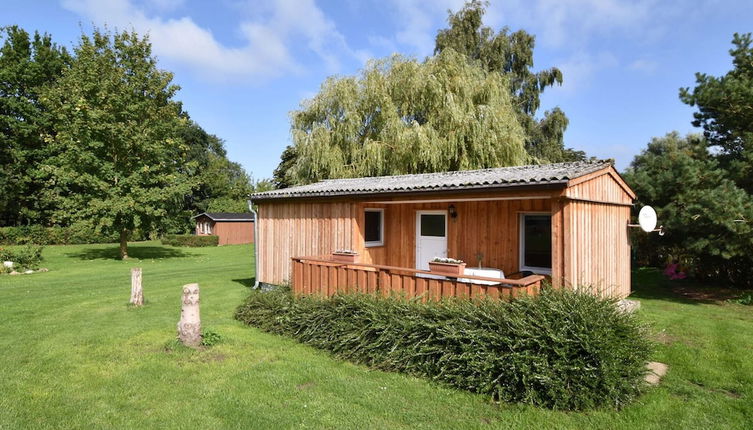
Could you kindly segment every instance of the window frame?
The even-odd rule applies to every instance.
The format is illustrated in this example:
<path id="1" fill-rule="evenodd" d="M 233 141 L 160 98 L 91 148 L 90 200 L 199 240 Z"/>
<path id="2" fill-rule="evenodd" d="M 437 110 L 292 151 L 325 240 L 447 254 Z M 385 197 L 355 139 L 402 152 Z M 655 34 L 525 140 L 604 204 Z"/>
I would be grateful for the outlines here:
<path id="1" fill-rule="evenodd" d="M 525 265 L 525 216 L 548 216 L 551 223 L 552 216 L 551 212 L 520 212 L 519 217 L 519 271 L 529 271 L 539 274 L 552 275 L 552 268 L 528 266 Z M 550 246 L 551 250 L 550 254 L 553 253 L 553 242 Z"/>
<path id="2" fill-rule="evenodd" d="M 364 243 L 365 247 L 373 247 L 384 246 L 384 208 L 364 208 Z M 366 212 L 374 212 L 380 214 L 379 239 L 378 241 L 366 241 Z"/>

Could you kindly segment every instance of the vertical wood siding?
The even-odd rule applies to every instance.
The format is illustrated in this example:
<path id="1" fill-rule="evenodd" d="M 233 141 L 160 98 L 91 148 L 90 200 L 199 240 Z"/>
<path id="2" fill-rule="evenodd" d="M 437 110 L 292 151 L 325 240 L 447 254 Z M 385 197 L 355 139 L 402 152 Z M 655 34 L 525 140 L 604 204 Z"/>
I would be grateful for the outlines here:
<path id="1" fill-rule="evenodd" d="M 333 251 L 339 249 L 352 249 L 356 247 L 355 235 L 358 229 L 356 225 L 356 204 L 351 202 L 318 202 L 312 203 L 291 201 L 287 202 L 261 204 L 259 208 L 259 237 L 256 242 L 259 259 L 259 281 L 274 284 L 288 283 L 292 279 L 291 264 L 291 257 L 328 255 Z"/>
<path id="2" fill-rule="evenodd" d="M 491 285 L 471 282 L 470 278 L 489 281 L 489 278 L 470 277 L 462 279 L 438 277 L 430 272 L 418 270 L 376 265 L 346 264 L 307 258 L 293 258 L 292 287 L 294 293 L 300 295 L 316 295 L 331 296 L 337 293 L 357 292 L 371 294 L 380 294 L 385 296 L 396 295 L 408 298 L 420 298 L 424 301 L 450 297 L 480 298 L 484 297 L 506 299 L 527 295 L 535 295 L 539 293 L 543 276 L 533 275 L 518 280 L 507 280 L 505 285 Z"/>
<path id="3" fill-rule="evenodd" d="M 575 201 L 565 203 L 567 209 L 563 222 L 567 233 L 563 240 L 571 245 L 565 247 L 561 269 L 566 285 L 588 289 L 591 293 L 602 296 L 625 297 L 630 294 L 631 285 L 630 272 L 630 247 L 627 230 L 630 213 L 630 207 Z"/>
<path id="4" fill-rule="evenodd" d="M 363 208 L 384 208 L 385 224 L 384 245 L 376 247 L 360 247 L 356 249 L 363 257 L 363 263 L 402 267 L 415 268 L 416 224 L 416 212 L 423 210 L 447 210 L 450 204 L 456 206 L 457 218 L 448 217 L 448 257 L 460 259 L 467 262 L 468 266 L 478 266 L 476 254 L 482 253 L 481 266 L 499 268 L 508 274 L 519 271 L 519 214 L 526 212 L 550 212 L 551 204 L 549 199 L 528 200 L 475 201 L 470 202 L 414 203 L 381 205 L 365 203 L 359 203 L 359 228 L 363 229 Z"/>
<path id="5" fill-rule="evenodd" d="M 627 232 L 632 197 L 623 186 L 616 172 L 610 167 L 573 183 L 563 191 L 533 193 L 538 198 L 513 200 L 384 204 L 370 203 L 364 199 L 264 201 L 260 205 L 256 244 L 259 255 L 259 280 L 266 283 L 281 284 L 292 280 L 292 257 L 326 256 L 336 249 L 353 249 L 361 253 L 361 263 L 411 268 L 415 268 L 416 211 L 446 209 L 453 203 L 457 212 L 457 218 L 448 218 L 448 256 L 466 261 L 470 267 L 477 265 L 476 253 L 483 253 L 482 266 L 500 268 L 507 274 L 519 271 L 519 214 L 527 212 L 552 213 L 552 278 L 556 285 L 584 285 L 596 294 L 623 297 L 630 293 L 630 248 Z M 384 208 L 384 246 L 365 248 L 363 239 L 365 208 Z M 490 198 L 506 196 L 529 196 L 533 194 L 511 191 L 485 195 Z M 484 197 L 474 193 L 473 198 Z M 613 204 L 597 203 L 593 201 L 608 202 Z"/>
<path id="6" fill-rule="evenodd" d="M 567 188 L 565 193 L 567 197 L 626 204 L 632 204 L 632 199 L 609 172 L 595 177 L 589 180 L 572 186 Z"/>
<path id="7" fill-rule="evenodd" d="M 225 222 L 219 221 L 214 224 L 213 229 L 213 234 L 219 236 L 219 245 L 241 244 L 254 243 L 254 222 Z"/>
<path id="8" fill-rule="evenodd" d="M 627 228 L 630 218 L 630 205 L 633 200 L 621 185 L 621 181 L 611 167 L 607 171 L 567 188 L 564 193 L 565 199 L 558 201 L 555 205 L 559 214 L 555 220 L 564 233 L 562 237 L 563 243 L 558 245 L 559 258 L 554 258 L 557 268 L 553 272 L 553 279 L 564 280 L 565 285 L 577 286 L 588 288 L 591 293 L 603 296 L 625 297 L 631 293 L 631 263 L 630 246 Z M 614 204 L 596 203 L 596 201 L 613 203 Z"/>
<path id="9" fill-rule="evenodd" d="M 288 282 L 291 278 L 290 258 L 306 256 L 325 256 L 337 249 L 354 249 L 362 255 L 362 263 L 415 268 L 416 212 L 420 210 L 446 210 L 452 203 L 456 208 L 457 218 L 448 217 L 448 256 L 465 260 L 470 267 L 478 264 L 476 253 L 483 253 L 481 264 L 485 267 L 501 268 L 507 274 L 518 272 L 519 248 L 519 214 L 525 212 L 550 212 L 550 199 L 485 201 L 476 202 L 401 204 L 377 204 L 365 202 L 333 202 L 299 203 L 295 202 L 267 203 L 259 206 L 259 239 L 256 244 L 260 256 L 261 282 L 277 284 Z M 364 247 L 364 208 L 384 208 L 384 246 Z"/>

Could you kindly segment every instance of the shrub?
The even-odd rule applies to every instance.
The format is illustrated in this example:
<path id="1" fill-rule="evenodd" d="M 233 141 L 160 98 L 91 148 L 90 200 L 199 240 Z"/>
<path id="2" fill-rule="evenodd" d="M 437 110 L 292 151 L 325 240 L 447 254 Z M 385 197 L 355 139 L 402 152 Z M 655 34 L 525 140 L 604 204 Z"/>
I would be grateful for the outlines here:
<path id="1" fill-rule="evenodd" d="M 12 261 L 14 264 L 13 268 L 9 270 L 6 268 L 3 270 L 10 271 L 21 271 L 31 269 L 37 269 L 42 260 L 42 255 L 43 246 L 28 244 L 14 249 L 6 248 L 0 248 L 0 263 L 7 261 Z"/>
<path id="2" fill-rule="evenodd" d="M 0 244 L 7 245 L 39 244 L 46 245 L 84 244 L 103 243 L 114 243 L 118 241 L 117 235 L 107 235 L 95 231 L 91 226 L 75 225 L 76 226 L 62 227 L 57 226 L 51 227 L 33 226 L 11 227 L 0 227 Z M 139 235 L 132 237 L 135 239 L 139 238 Z"/>
<path id="3" fill-rule="evenodd" d="M 748 291 L 743 293 L 743 294 L 736 298 L 728 300 L 729 301 L 733 303 L 735 303 L 743 305 L 753 306 L 753 291 Z"/>
<path id="4" fill-rule="evenodd" d="M 214 235 L 203 236 L 195 235 L 176 235 L 165 235 L 161 241 L 163 245 L 190 247 L 199 247 L 218 246 L 219 241 L 219 237 Z"/>
<path id="5" fill-rule="evenodd" d="M 523 298 L 512 302 L 455 300 L 425 303 L 357 294 L 335 296 L 330 299 L 311 296 L 295 297 L 282 289 L 266 293 L 253 292 L 235 314 L 238 320 L 266 331 L 293 337 L 303 343 L 332 352 L 336 356 L 378 369 L 403 372 L 424 377 L 459 388 L 491 396 L 504 401 L 525 403 L 558 409 L 575 410 L 603 407 L 620 408 L 639 394 L 651 345 L 635 316 L 617 312 L 614 300 L 604 300 L 582 293 L 548 290 L 535 297 Z"/>
<path id="6" fill-rule="evenodd" d="M 210 347 L 219 344 L 222 340 L 222 336 L 211 328 L 203 328 L 201 335 L 201 345 L 206 347 Z"/>

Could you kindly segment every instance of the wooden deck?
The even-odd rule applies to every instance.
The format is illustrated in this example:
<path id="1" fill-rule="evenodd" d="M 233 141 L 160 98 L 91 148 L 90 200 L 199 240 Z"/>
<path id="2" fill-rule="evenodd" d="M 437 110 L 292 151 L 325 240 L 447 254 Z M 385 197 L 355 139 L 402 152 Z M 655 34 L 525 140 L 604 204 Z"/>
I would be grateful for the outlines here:
<path id="1" fill-rule="evenodd" d="M 401 295 L 407 298 L 419 297 L 423 300 L 437 300 L 443 297 L 479 298 L 484 297 L 508 299 L 524 295 L 534 295 L 539 293 L 544 276 L 533 275 L 518 279 L 501 279 L 464 275 L 462 283 L 457 278 L 441 277 L 432 272 L 410 268 L 358 263 L 353 264 L 335 262 L 326 257 L 292 257 L 293 269 L 292 290 L 297 295 L 316 294 L 326 296 L 331 296 L 337 293 L 359 292 L 363 293 L 389 295 Z M 495 282 L 494 286 L 472 281 Z"/>

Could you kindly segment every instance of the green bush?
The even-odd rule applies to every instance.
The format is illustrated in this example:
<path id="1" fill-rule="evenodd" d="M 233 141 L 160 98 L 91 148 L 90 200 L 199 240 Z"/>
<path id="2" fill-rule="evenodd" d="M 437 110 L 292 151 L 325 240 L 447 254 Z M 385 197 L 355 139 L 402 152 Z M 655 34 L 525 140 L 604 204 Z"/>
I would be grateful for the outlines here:
<path id="1" fill-rule="evenodd" d="M 748 291 L 743 293 L 743 294 L 736 298 L 728 300 L 729 301 L 733 303 L 735 303 L 743 305 L 753 306 L 753 291 Z"/>
<path id="2" fill-rule="evenodd" d="M 211 328 L 203 328 L 201 335 L 201 345 L 206 347 L 210 347 L 218 344 L 222 342 L 222 336 Z"/>
<path id="3" fill-rule="evenodd" d="M 167 245 L 183 247 L 201 247 L 218 246 L 219 242 L 219 237 L 214 235 L 203 236 L 195 235 L 178 235 L 173 234 L 169 235 L 165 235 L 161 241 L 163 245 Z"/>
<path id="4" fill-rule="evenodd" d="M 329 351 L 339 357 L 379 369 L 409 373 L 509 402 L 518 402 L 565 410 L 579 410 L 604 407 L 617 408 L 624 406 L 639 394 L 651 348 L 643 327 L 634 316 L 617 312 L 614 300 L 604 300 L 582 293 L 548 290 L 535 297 L 524 298 L 510 302 L 455 300 L 425 303 L 357 294 L 334 296 L 331 300 L 312 296 L 294 297 L 283 289 L 266 293 L 254 292 L 236 312 L 236 319 L 269 332 L 290 336 L 305 344 Z"/>
<path id="5" fill-rule="evenodd" d="M 76 225 L 78 226 L 62 227 L 57 226 L 51 227 L 34 226 L 12 227 L 0 227 L 0 245 L 15 245 L 32 244 L 55 245 L 78 244 L 111 243 L 118 242 L 119 238 L 117 235 L 107 235 L 97 232 L 92 227 Z M 141 237 L 137 234 L 131 238 L 136 240 Z"/>
<path id="6" fill-rule="evenodd" d="M 14 271 L 21 271 L 31 269 L 38 269 L 40 264 L 43 259 L 42 256 L 43 246 L 30 244 L 24 246 L 12 249 L 8 248 L 0 248 L 0 264 L 6 261 L 12 261 L 14 264 L 13 268 L 6 268 L 2 265 L 2 270 L 7 272 Z"/>

